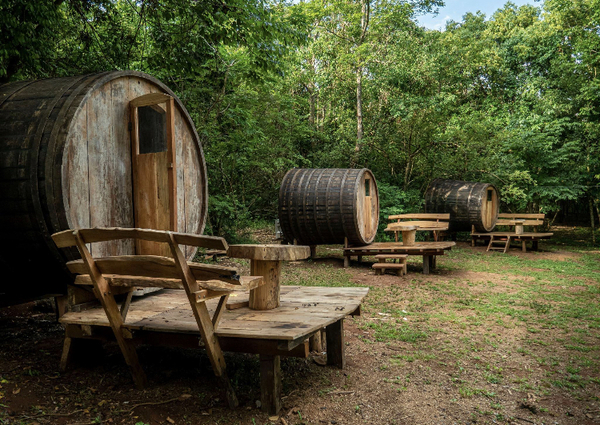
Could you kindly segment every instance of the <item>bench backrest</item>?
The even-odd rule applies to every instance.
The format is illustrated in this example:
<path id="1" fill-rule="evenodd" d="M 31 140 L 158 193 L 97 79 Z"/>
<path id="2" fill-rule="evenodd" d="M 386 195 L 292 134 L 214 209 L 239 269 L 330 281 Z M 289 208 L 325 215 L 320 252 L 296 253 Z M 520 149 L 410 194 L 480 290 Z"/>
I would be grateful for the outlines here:
<path id="1" fill-rule="evenodd" d="M 392 221 L 395 220 L 399 221 L 402 220 L 433 220 L 438 221 L 442 220 L 446 221 L 450 220 L 450 213 L 411 213 L 409 214 L 404 214 L 392 215 L 388 216 L 388 220 Z"/>
<path id="2" fill-rule="evenodd" d="M 54 234 L 52 237 L 58 247 L 63 248 L 74 246 L 78 248 L 82 259 L 68 262 L 67 267 L 72 273 L 80 275 L 76 279 L 76 283 L 85 285 L 93 284 L 94 273 L 108 281 L 109 286 L 176 288 L 198 290 L 198 281 L 201 281 L 199 286 L 205 288 L 213 288 L 217 286 L 222 290 L 235 290 L 240 284 L 236 269 L 215 265 L 188 263 L 178 245 L 184 245 L 223 250 L 229 249 L 227 243 L 223 238 L 137 228 L 93 228 L 91 229 L 68 230 Z M 167 243 L 171 249 L 173 258 L 153 255 L 127 255 L 93 258 L 85 244 L 110 241 L 118 239 L 131 239 Z M 192 288 L 185 288 L 184 280 L 188 281 Z"/>
<path id="3" fill-rule="evenodd" d="M 535 213 L 530 214 L 526 213 L 500 213 L 497 220 L 496 225 L 510 225 L 512 220 L 519 219 L 525 220 L 524 225 L 527 226 L 538 226 L 544 224 L 545 214 Z"/>

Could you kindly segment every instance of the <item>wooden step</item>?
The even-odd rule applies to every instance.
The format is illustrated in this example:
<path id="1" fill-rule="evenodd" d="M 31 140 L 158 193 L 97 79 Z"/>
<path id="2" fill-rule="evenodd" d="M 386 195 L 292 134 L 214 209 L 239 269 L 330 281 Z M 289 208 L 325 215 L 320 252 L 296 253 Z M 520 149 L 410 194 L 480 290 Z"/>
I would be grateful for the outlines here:
<path id="1" fill-rule="evenodd" d="M 371 268 L 378 269 L 393 269 L 404 268 L 406 264 L 400 263 L 374 263 Z"/>
<path id="2" fill-rule="evenodd" d="M 401 275 L 406 274 L 406 263 L 393 263 L 381 262 L 379 263 L 373 263 L 372 268 L 376 270 L 376 274 L 380 274 L 385 272 L 386 269 L 390 269 L 397 270 L 398 275 Z"/>
<path id="3" fill-rule="evenodd" d="M 381 259 L 405 259 L 409 256 L 406 254 L 379 254 L 374 256 L 376 257 L 374 258 Z"/>

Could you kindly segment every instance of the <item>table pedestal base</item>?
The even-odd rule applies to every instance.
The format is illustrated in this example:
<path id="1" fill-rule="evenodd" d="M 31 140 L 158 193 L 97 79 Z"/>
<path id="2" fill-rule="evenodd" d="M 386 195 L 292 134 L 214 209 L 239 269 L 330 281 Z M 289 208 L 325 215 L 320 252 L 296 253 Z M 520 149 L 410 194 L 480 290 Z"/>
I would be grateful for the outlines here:
<path id="1" fill-rule="evenodd" d="M 259 310 L 269 310 L 279 307 L 280 303 L 280 285 L 281 265 L 281 261 L 271 261 L 251 260 L 251 276 L 263 276 L 264 284 L 250 291 L 249 298 L 249 305 L 250 309 Z"/>

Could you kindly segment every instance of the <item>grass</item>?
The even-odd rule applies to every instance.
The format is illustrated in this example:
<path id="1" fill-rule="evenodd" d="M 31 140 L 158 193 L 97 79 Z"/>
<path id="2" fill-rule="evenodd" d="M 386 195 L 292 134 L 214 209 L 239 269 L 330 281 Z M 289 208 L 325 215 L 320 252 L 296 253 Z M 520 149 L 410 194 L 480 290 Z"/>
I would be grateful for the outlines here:
<path id="1" fill-rule="evenodd" d="M 563 245 L 565 238 L 556 243 L 542 242 L 544 249 L 560 250 L 560 256 L 535 253 L 526 256 L 483 252 L 466 248 L 455 248 L 439 260 L 442 276 L 425 276 L 412 273 L 398 285 L 380 286 L 374 280 L 363 306 L 363 317 L 355 321 L 362 333 L 358 338 L 372 348 L 377 344 L 392 346 L 402 344 L 403 352 L 393 356 L 377 370 L 394 373 L 397 377 L 386 379 L 404 391 L 412 385 L 411 380 L 398 377 L 398 371 L 417 365 L 431 365 L 435 368 L 450 371 L 455 399 L 488 400 L 480 403 L 481 412 L 498 418 L 501 410 L 504 415 L 506 407 L 497 395 L 495 388 L 508 387 L 517 392 L 540 395 L 567 394 L 577 400 L 587 396 L 597 400 L 600 388 L 600 265 L 598 253 L 586 250 L 584 244 Z M 353 273 L 340 267 L 341 262 L 318 260 L 311 264 L 308 271 L 292 264 L 284 269 L 284 282 L 293 285 L 330 286 L 356 286 L 353 276 L 364 275 L 365 268 Z"/>

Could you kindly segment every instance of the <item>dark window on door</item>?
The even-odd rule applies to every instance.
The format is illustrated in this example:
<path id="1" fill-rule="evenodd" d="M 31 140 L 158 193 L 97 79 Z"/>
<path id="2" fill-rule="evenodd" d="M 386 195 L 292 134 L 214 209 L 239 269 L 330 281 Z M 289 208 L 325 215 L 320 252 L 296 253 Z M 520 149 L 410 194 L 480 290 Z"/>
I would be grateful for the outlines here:
<path id="1" fill-rule="evenodd" d="M 154 106 L 144 106 L 138 108 L 139 147 L 139 153 L 142 154 L 163 152 L 167 151 L 166 117 L 166 113 L 161 107 Z"/>

